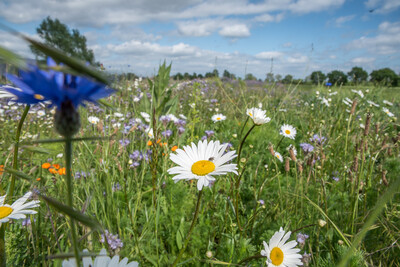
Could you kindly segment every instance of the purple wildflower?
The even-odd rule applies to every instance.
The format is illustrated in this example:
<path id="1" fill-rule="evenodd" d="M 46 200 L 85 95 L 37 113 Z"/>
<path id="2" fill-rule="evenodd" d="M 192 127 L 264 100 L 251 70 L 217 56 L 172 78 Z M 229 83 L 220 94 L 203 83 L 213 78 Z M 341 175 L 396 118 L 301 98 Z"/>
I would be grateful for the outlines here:
<path id="1" fill-rule="evenodd" d="M 166 138 L 169 138 L 173 133 L 171 129 L 170 131 L 169 129 L 165 131 L 164 130 L 161 134 Z"/>
<path id="2" fill-rule="evenodd" d="M 321 145 L 325 143 L 326 139 L 326 137 L 318 135 L 319 134 L 314 134 L 312 138 L 310 138 L 310 141 L 319 145 Z"/>
<path id="3" fill-rule="evenodd" d="M 206 130 L 205 132 L 207 136 L 207 137 L 211 137 L 216 133 L 214 131 L 210 130 Z"/>
<path id="4" fill-rule="evenodd" d="M 100 242 L 103 243 L 104 243 L 106 239 L 109 246 L 112 250 L 116 250 L 117 248 L 121 248 L 123 247 L 123 243 L 118 237 L 118 235 L 114 235 L 108 232 L 108 230 L 105 230 L 103 235 L 102 233 L 101 235 Z"/>
<path id="5" fill-rule="evenodd" d="M 301 143 L 300 146 L 305 153 L 308 153 L 313 151 L 314 150 L 314 146 L 310 144 L 306 143 Z"/>
<path id="6" fill-rule="evenodd" d="M 308 240 L 309 236 L 306 234 L 298 233 L 297 236 L 297 241 L 301 247 L 305 245 L 305 242 L 307 238 Z"/>

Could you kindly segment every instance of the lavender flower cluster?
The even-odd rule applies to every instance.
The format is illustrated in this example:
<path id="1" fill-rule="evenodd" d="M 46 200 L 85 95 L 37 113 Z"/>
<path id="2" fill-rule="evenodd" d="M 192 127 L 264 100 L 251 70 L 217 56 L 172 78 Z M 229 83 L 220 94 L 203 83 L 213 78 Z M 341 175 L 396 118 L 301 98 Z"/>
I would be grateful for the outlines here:
<path id="1" fill-rule="evenodd" d="M 103 243 L 105 243 L 106 238 L 109 246 L 112 250 L 116 250 L 118 248 L 122 248 L 123 246 L 123 242 L 118 237 L 118 235 L 114 235 L 112 234 L 107 230 L 105 230 L 104 234 L 101 234 L 100 242 Z"/>

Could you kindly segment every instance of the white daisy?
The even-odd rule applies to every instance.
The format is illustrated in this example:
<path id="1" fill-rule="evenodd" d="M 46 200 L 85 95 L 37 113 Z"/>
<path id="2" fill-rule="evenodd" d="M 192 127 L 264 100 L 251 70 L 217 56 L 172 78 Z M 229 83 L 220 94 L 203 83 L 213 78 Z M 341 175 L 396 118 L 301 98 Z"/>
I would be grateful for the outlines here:
<path id="1" fill-rule="evenodd" d="M 266 111 L 258 108 L 252 107 L 254 108 L 247 109 L 246 114 L 251 117 L 255 125 L 261 125 L 269 122 L 272 119 L 270 118 L 265 116 Z"/>
<path id="2" fill-rule="evenodd" d="M 394 106 L 392 105 L 394 104 L 386 100 L 383 100 L 383 103 L 390 106 Z"/>
<path id="3" fill-rule="evenodd" d="M 119 118 L 123 117 L 124 115 L 122 113 L 116 112 L 115 111 L 114 116 L 115 116 Z"/>
<path id="4" fill-rule="evenodd" d="M 379 107 L 379 104 L 374 103 L 373 101 L 367 100 L 368 103 L 372 106 Z"/>
<path id="5" fill-rule="evenodd" d="M 145 131 L 149 138 L 152 138 L 150 139 L 154 138 L 154 135 L 153 128 L 147 128 Z"/>
<path id="6" fill-rule="evenodd" d="M 92 124 L 96 125 L 99 121 L 99 118 L 94 116 L 89 116 L 88 119 L 88 121 Z"/>
<path id="7" fill-rule="evenodd" d="M 290 237 L 291 233 L 290 231 L 285 234 L 285 232 L 281 227 L 279 232 L 275 232 L 268 244 L 263 240 L 264 250 L 261 250 L 261 255 L 267 257 L 266 263 L 268 267 L 292 267 L 299 266 L 303 265 L 301 261 L 302 256 L 298 253 L 301 249 L 294 248 L 298 243 L 294 240 L 290 241 L 286 243 L 286 242 Z"/>
<path id="8" fill-rule="evenodd" d="M 225 164 L 236 157 L 236 151 L 225 152 L 228 146 L 228 144 L 221 145 L 219 141 L 210 141 L 208 144 L 207 139 L 203 141 L 199 141 L 197 146 L 193 143 L 189 146 L 184 146 L 183 149 L 177 149 L 175 154 L 170 155 L 171 160 L 180 166 L 173 167 L 168 170 L 168 174 L 178 174 L 172 179 L 176 182 L 180 180 L 189 180 L 196 179 L 198 180 L 197 185 L 198 190 L 202 190 L 203 186 L 208 186 L 210 182 L 215 181 L 214 175 L 224 175 L 230 172 L 237 174 L 237 164 Z"/>
<path id="9" fill-rule="evenodd" d="M 274 152 L 274 156 L 279 160 L 282 162 L 283 162 L 283 158 L 281 154 L 278 152 Z"/>
<path id="10" fill-rule="evenodd" d="M 213 123 L 220 121 L 222 121 L 226 119 L 226 118 L 227 117 L 222 114 L 216 114 L 214 115 L 213 115 L 211 119 L 215 122 Z"/>
<path id="11" fill-rule="evenodd" d="M 96 256 L 94 262 L 92 261 L 92 257 L 82 257 L 82 259 L 83 267 L 135 267 L 139 266 L 139 262 L 132 262 L 128 263 L 128 258 L 123 258 L 121 262 L 119 260 L 119 255 L 115 255 L 112 259 L 107 254 L 105 249 L 103 248 L 100 252 L 98 256 Z M 62 262 L 62 267 L 77 267 L 76 263 L 75 258 L 71 258 Z M 88 250 L 84 248 L 83 252 L 88 252 Z"/>
<path id="12" fill-rule="evenodd" d="M 37 204 L 41 201 L 32 201 L 25 203 L 27 200 L 32 194 L 33 193 L 29 192 L 22 197 L 15 201 L 11 206 L 7 204 L 4 203 L 6 196 L 7 195 L 1 196 L 0 197 L 0 225 L 7 222 L 11 219 L 24 219 L 26 218 L 26 214 L 36 214 L 37 212 L 33 210 L 30 209 L 36 207 L 40 206 Z"/>
<path id="13" fill-rule="evenodd" d="M 148 114 L 144 112 L 140 112 L 141 116 L 145 119 L 146 122 L 150 122 L 150 120 L 151 116 Z"/>
<path id="14" fill-rule="evenodd" d="M 40 117 L 47 115 L 46 114 L 44 110 L 40 110 L 38 111 L 37 112 L 37 116 Z"/>
<path id="15" fill-rule="evenodd" d="M 390 117 L 394 117 L 394 114 L 390 112 L 387 108 L 383 107 L 382 110 Z"/>
<path id="16" fill-rule="evenodd" d="M 295 128 L 294 127 L 290 125 L 284 124 L 281 128 L 280 134 L 284 136 L 285 137 L 292 138 L 290 139 L 295 139 L 295 136 L 297 132 Z"/>

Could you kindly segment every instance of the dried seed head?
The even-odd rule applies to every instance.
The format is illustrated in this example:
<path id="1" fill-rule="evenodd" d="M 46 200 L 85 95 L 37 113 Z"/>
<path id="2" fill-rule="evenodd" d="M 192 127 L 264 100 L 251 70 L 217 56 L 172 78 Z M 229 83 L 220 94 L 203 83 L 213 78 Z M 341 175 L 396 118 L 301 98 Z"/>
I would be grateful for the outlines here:
<path id="1" fill-rule="evenodd" d="M 275 152 L 273 148 L 273 146 L 271 143 L 268 148 L 272 156 L 275 156 Z"/>
<path id="2" fill-rule="evenodd" d="M 302 171 L 303 173 L 303 168 L 302 164 L 298 163 L 298 169 L 301 175 Z"/>
<path id="3" fill-rule="evenodd" d="M 56 112 L 54 116 L 54 122 L 55 128 L 58 133 L 64 137 L 69 138 L 70 138 L 74 135 L 79 131 L 81 125 L 80 122 L 80 117 L 78 112 L 73 105 L 73 104 L 70 100 L 66 100 L 68 101 L 65 101 L 61 104 L 61 108 L 56 110 Z"/>
<path id="4" fill-rule="evenodd" d="M 380 127 L 379 123 L 376 123 L 375 126 L 375 134 L 377 135 L 379 132 L 379 125 Z"/>
<path id="5" fill-rule="evenodd" d="M 352 104 L 352 108 L 351 109 L 350 114 L 354 114 L 356 108 L 357 102 L 357 100 L 355 99 Z"/>
<path id="6" fill-rule="evenodd" d="M 371 115 L 372 114 L 368 113 L 366 119 L 364 131 L 364 136 L 367 136 L 368 135 L 371 121 Z"/>
<path id="7" fill-rule="evenodd" d="M 387 172 L 388 171 L 384 170 L 382 172 L 382 181 L 385 186 L 389 186 L 387 185 L 389 184 L 386 177 Z"/>
<path id="8" fill-rule="evenodd" d="M 297 161 L 296 156 L 295 156 L 293 148 L 291 147 L 289 150 L 289 154 L 291 159 L 295 162 Z"/>
<path id="9" fill-rule="evenodd" d="M 288 172 L 290 171 L 290 160 L 287 156 L 285 159 L 285 171 Z"/>

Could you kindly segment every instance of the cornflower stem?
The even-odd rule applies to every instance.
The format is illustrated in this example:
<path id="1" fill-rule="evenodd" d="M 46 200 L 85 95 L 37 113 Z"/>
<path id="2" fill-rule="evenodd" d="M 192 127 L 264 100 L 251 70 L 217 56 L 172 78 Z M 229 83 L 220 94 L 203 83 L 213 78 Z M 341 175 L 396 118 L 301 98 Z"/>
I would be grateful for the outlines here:
<path id="1" fill-rule="evenodd" d="M 18 165 L 18 158 L 19 144 L 22 127 L 26 117 L 30 108 L 30 105 L 26 105 L 26 106 L 20 120 L 17 128 L 15 142 L 14 146 L 13 165 L 13 169 L 17 171 Z M 6 258 L 5 239 L 5 235 L 6 225 L 8 224 L 3 223 L 0 228 L 0 266 L 6 266 Z M 12 173 L 10 185 L 8 191 L 5 202 L 6 203 L 12 199 L 14 191 L 15 183 L 15 175 L 13 174 Z"/>
<path id="2" fill-rule="evenodd" d="M 181 248 L 177 257 L 174 262 L 173 261 L 172 267 L 176 266 L 183 254 L 186 249 L 188 243 L 190 239 L 190 237 L 196 223 L 200 208 L 201 198 L 202 198 L 203 190 L 200 190 L 199 193 L 197 201 L 195 213 L 188 233 L 185 239 L 183 247 Z"/>
<path id="3" fill-rule="evenodd" d="M 73 208 L 73 194 L 72 175 L 71 171 L 72 167 L 72 142 L 71 138 L 66 138 L 65 145 L 65 153 L 66 171 L 67 193 L 67 203 L 69 207 Z M 73 244 L 74 253 L 76 260 L 77 266 L 80 266 L 79 248 L 78 247 L 76 228 L 74 219 L 71 216 L 70 220 L 71 226 L 72 246 Z"/>
<path id="4" fill-rule="evenodd" d="M 253 125 L 246 134 L 242 140 L 239 146 L 238 151 L 238 156 L 237 158 L 239 164 L 241 152 L 245 141 L 252 130 L 255 128 L 256 124 L 253 124 Z"/>

